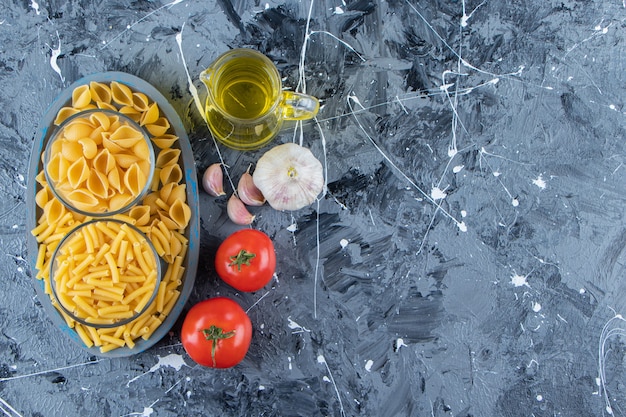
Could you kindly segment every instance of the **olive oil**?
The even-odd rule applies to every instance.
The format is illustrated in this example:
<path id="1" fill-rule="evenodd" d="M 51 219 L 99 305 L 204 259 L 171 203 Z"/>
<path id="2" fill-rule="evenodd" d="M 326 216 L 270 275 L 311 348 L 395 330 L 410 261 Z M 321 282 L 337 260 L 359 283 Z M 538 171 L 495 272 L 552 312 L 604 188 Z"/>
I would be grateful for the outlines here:
<path id="1" fill-rule="evenodd" d="M 277 69 L 267 57 L 256 51 L 248 49 L 234 49 L 217 58 L 211 66 L 199 76 L 204 83 L 208 93 L 205 109 L 206 121 L 214 137 L 225 145 L 237 150 L 251 150 L 259 148 L 271 140 L 280 130 L 284 120 L 301 120 L 313 118 L 319 107 L 317 99 L 308 95 L 282 91 L 281 79 Z"/>
<path id="2" fill-rule="evenodd" d="M 232 117 L 249 120 L 258 118 L 268 112 L 275 101 L 278 93 L 266 69 L 260 66 L 258 60 L 246 57 L 238 61 L 232 61 L 223 66 L 216 75 L 218 82 L 213 93 L 215 97 L 216 104 Z"/>

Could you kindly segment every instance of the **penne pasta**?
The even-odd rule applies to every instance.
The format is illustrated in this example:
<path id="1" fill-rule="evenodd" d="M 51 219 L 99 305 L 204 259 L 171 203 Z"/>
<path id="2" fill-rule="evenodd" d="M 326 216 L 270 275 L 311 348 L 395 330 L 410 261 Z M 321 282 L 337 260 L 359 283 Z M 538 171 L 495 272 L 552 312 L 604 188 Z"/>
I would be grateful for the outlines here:
<path id="1" fill-rule="evenodd" d="M 126 331 L 123 335 L 123 338 L 127 346 L 132 349 L 135 347 L 135 343 L 132 336 L 131 336 L 130 332 Z"/>
<path id="2" fill-rule="evenodd" d="M 127 240 L 123 240 L 120 244 L 118 252 L 116 261 L 117 265 L 121 268 L 125 268 L 126 263 L 127 259 L 127 255 L 129 243 Z M 118 279 L 119 281 L 119 277 L 118 275 Z"/>
<path id="3" fill-rule="evenodd" d="M 113 283 L 118 283 L 119 281 L 119 272 L 117 264 L 111 252 L 107 252 L 104 256 L 110 269 L 111 276 Z"/>
<path id="4" fill-rule="evenodd" d="M 97 288 L 93 290 L 92 295 L 93 300 L 99 300 L 120 302 L 124 299 L 123 295 L 115 293 L 103 288 Z"/>
<path id="5" fill-rule="evenodd" d="M 162 312 L 165 304 L 165 298 L 167 287 L 167 283 L 165 282 L 161 282 L 158 289 L 156 299 L 156 309 L 158 312 Z"/>
<path id="6" fill-rule="evenodd" d="M 108 243 L 102 243 L 99 250 L 98 251 L 95 256 L 93 262 L 93 264 L 99 264 L 104 256 L 109 252 L 111 247 Z"/>
<path id="7" fill-rule="evenodd" d="M 35 267 L 40 271 L 43 267 L 45 260 L 46 253 L 47 249 L 47 245 L 45 244 L 40 244 L 38 248 L 38 252 L 36 260 Z"/>
<path id="8" fill-rule="evenodd" d="M 158 327 L 162 324 L 161 320 L 153 316 L 150 318 L 152 319 L 148 326 L 147 330 L 141 335 L 142 339 L 146 340 L 150 338 L 150 337 Z"/>
<path id="9" fill-rule="evenodd" d="M 172 295 L 171 296 L 171 297 L 165 305 L 163 311 L 160 313 L 164 316 L 168 316 L 173 308 L 179 297 L 180 293 L 178 290 L 174 290 Z"/>
<path id="10" fill-rule="evenodd" d="M 87 347 L 91 347 L 95 345 L 92 339 L 88 333 L 83 326 L 79 323 L 77 323 L 74 328 L 82 341 Z"/>
<path id="11" fill-rule="evenodd" d="M 86 326 L 88 332 L 95 346 L 101 346 L 102 342 L 99 335 L 97 331 L 94 327 L 88 326 Z"/>
<path id="12" fill-rule="evenodd" d="M 146 306 L 152 297 L 153 295 L 153 291 L 147 291 L 149 292 L 145 292 L 139 300 L 139 301 L 134 308 L 134 312 L 136 313 L 140 313 Z"/>
<path id="13" fill-rule="evenodd" d="M 113 350 L 118 348 L 121 347 L 120 345 L 112 343 L 108 343 L 103 345 L 100 347 L 100 352 L 102 353 L 106 353 Z"/>
<path id="14" fill-rule="evenodd" d="M 115 238 L 111 244 L 111 248 L 110 249 L 111 253 L 116 254 L 117 254 L 120 245 L 122 241 L 126 238 L 127 232 L 126 230 L 119 231 Z M 133 239 L 130 237 L 129 235 L 129 239 Z"/>

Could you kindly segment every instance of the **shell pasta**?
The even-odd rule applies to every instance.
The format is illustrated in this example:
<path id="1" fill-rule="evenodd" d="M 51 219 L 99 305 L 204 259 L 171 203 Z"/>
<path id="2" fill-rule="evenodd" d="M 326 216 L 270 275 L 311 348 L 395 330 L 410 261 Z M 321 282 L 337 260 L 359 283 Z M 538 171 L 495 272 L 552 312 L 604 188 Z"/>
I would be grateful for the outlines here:
<path id="1" fill-rule="evenodd" d="M 58 111 L 54 122 L 58 127 L 71 117 L 63 132 L 63 140 L 55 144 L 45 167 L 48 175 L 38 175 L 35 202 L 38 208 L 37 225 L 30 231 L 38 243 L 36 278 L 43 281 L 44 290 L 61 316 L 87 348 L 95 347 L 102 353 L 123 347 L 133 349 L 139 340 L 148 339 L 167 317 L 180 296 L 189 242 L 187 236 L 192 211 L 187 203 L 187 187 L 178 147 L 178 138 L 156 103 L 144 94 L 120 82 L 92 82 L 76 88 L 66 106 Z M 126 211 L 108 216 L 107 220 L 95 222 L 85 212 L 112 211 L 125 205 L 144 190 L 149 180 L 147 193 Z M 141 132 L 122 122 L 120 115 L 126 115 L 145 129 L 153 146 L 147 146 Z M 59 248 L 61 241 L 78 226 L 87 224 L 79 234 Z M 143 235 L 129 233 L 120 221 L 135 226 Z M 159 258 L 151 257 L 151 248 L 141 241 L 147 237 Z M 87 109 L 92 109 L 87 120 L 75 115 Z M 120 325 L 115 324 L 135 315 L 143 310 L 141 314 L 130 322 Z M 159 283 L 155 273 L 157 263 L 161 264 L 161 279 Z M 78 210 L 72 210 L 62 203 L 60 196 Z M 58 247 L 59 256 L 53 262 L 53 256 Z M 149 152 L 155 153 L 151 166 Z M 151 168 L 154 172 L 153 179 L 149 178 Z"/>
<path id="2" fill-rule="evenodd" d="M 47 178 L 55 193 L 76 210 L 94 214 L 118 211 L 141 195 L 153 173 L 151 164 L 154 157 L 144 133 L 129 120 L 117 112 L 106 110 L 91 110 L 87 113 L 79 113 L 64 122 L 51 140 L 44 154 L 44 162 Z M 72 101 L 82 102 L 84 96 L 89 96 L 89 89 L 77 87 L 82 90 Z"/>

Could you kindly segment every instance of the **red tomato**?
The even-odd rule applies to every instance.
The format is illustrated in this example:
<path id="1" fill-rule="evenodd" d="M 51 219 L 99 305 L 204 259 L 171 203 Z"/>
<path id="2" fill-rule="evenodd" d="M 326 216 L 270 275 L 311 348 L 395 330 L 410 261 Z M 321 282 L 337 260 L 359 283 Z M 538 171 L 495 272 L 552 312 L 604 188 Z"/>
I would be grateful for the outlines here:
<path id="1" fill-rule="evenodd" d="M 242 229 L 232 234 L 224 240 L 217 250 L 215 264 L 217 274 L 228 284 L 238 290 L 246 292 L 258 291 L 270 281 L 274 274 L 276 266 L 276 260 L 273 243 L 265 233 L 252 229 Z"/>
<path id="2" fill-rule="evenodd" d="M 181 340 L 184 348 L 191 358 L 197 363 L 204 366 L 216 368 L 228 368 L 234 366 L 243 360 L 250 346 L 252 334 L 252 326 L 249 317 L 237 302 L 225 297 L 218 297 L 202 301 L 193 306 L 187 314 L 183 322 L 181 333 Z"/>

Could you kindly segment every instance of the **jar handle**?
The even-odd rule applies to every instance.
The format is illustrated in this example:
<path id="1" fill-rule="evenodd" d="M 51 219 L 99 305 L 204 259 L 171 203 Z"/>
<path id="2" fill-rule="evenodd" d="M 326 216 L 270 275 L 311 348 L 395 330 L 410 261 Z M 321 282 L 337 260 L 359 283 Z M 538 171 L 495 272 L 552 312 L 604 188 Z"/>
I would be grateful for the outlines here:
<path id="1" fill-rule="evenodd" d="M 283 91 L 282 95 L 283 97 L 283 118 L 286 120 L 306 120 L 314 118 L 317 114 L 319 110 L 319 102 L 317 98 L 309 95 L 288 91 Z"/>

